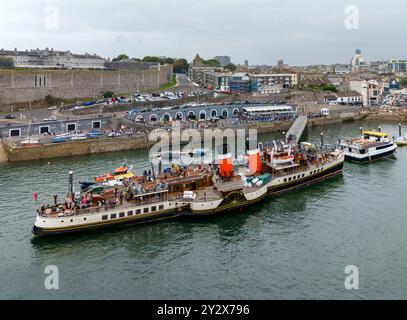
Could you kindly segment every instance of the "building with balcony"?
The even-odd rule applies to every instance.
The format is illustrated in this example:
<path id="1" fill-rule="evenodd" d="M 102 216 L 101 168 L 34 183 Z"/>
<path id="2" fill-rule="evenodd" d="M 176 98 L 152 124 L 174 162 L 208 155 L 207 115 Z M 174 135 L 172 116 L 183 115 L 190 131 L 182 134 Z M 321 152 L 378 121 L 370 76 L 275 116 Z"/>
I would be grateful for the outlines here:
<path id="1" fill-rule="evenodd" d="M 250 77 L 248 73 L 235 73 L 229 76 L 229 92 L 236 93 L 246 93 L 253 92 L 257 91 L 258 87 L 258 83 L 256 78 Z"/>
<path id="2" fill-rule="evenodd" d="M 95 54 L 74 54 L 69 51 L 58 51 L 46 48 L 47 49 L 41 50 L 40 49 L 20 51 L 16 49 L 12 50 L 8 50 L 0 49 L 0 58 L 9 58 L 13 60 L 14 67 L 19 68 L 41 68 L 64 69 L 104 69 L 105 59 Z"/>
<path id="3" fill-rule="evenodd" d="M 392 72 L 399 73 L 403 73 L 407 72 L 407 61 L 406 59 L 400 60 L 392 59 L 394 60 L 389 60 L 388 63 L 389 68 Z"/>
<path id="4" fill-rule="evenodd" d="M 289 88 L 294 86 L 298 84 L 298 74 L 294 73 L 287 73 L 281 74 L 278 73 L 274 74 L 260 74 L 252 75 L 252 78 L 257 80 L 258 87 L 265 86 L 282 85 L 284 89 L 285 88 Z"/>
<path id="5" fill-rule="evenodd" d="M 369 106 L 377 104 L 379 102 L 384 90 L 383 84 L 377 80 L 373 79 L 368 80 L 350 80 L 349 84 L 352 91 L 355 91 L 362 95 L 363 106 Z"/>

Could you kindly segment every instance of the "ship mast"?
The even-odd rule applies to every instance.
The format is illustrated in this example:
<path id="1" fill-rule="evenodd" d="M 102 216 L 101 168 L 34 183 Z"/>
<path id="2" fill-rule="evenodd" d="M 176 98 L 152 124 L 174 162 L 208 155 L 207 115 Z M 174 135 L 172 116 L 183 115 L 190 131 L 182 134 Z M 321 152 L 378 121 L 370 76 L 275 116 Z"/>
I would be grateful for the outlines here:
<path id="1" fill-rule="evenodd" d="M 149 152 L 150 150 L 150 143 L 148 137 L 146 123 L 144 119 L 143 118 L 144 130 L 145 135 L 148 148 Z M 150 156 L 148 157 L 150 158 L 149 161 L 152 172 L 154 182 L 156 182 L 155 172 L 154 170 L 154 166 L 151 160 Z"/>

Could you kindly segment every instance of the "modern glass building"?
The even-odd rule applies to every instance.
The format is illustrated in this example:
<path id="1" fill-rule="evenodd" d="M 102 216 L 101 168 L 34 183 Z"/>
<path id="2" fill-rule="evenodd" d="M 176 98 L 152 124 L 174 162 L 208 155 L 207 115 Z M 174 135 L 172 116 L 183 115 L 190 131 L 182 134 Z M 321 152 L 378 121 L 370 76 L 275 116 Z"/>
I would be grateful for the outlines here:
<path id="1" fill-rule="evenodd" d="M 389 60 L 389 67 L 391 71 L 396 72 L 406 72 L 407 70 L 407 60 L 403 59 L 404 60 Z"/>

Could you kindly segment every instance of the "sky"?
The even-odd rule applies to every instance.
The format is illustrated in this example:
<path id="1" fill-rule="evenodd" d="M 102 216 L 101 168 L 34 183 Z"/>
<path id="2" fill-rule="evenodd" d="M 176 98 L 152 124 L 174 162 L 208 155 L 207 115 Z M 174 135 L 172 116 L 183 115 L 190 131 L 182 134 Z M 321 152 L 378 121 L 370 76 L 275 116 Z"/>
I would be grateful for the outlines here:
<path id="1" fill-rule="evenodd" d="M 90 53 L 112 58 L 122 53 L 132 57 L 156 56 L 183 57 L 191 61 L 198 52 L 205 60 L 218 55 L 229 55 L 236 64 L 249 60 L 249 65 L 262 64 L 275 65 L 280 58 L 290 65 L 349 63 L 355 49 L 359 47 L 367 60 L 407 58 L 407 24 L 405 20 L 407 13 L 407 1 L 401 0 L 235 0 L 57 0 L 3 0 L 0 9 L 0 48 L 22 50 L 48 47 L 57 50 L 69 50 L 75 53 Z"/>

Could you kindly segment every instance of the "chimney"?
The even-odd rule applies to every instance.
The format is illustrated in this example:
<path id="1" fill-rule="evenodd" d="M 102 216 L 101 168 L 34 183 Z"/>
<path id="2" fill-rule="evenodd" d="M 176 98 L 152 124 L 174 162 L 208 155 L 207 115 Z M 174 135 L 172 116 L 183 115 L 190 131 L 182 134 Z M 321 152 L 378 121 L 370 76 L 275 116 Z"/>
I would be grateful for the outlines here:
<path id="1" fill-rule="evenodd" d="M 233 173 L 233 169 L 232 156 L 229 150 L 229 146 L 226 144 L 224 144 L 218 148 L 218 157 L 220 168 L 220 176 L 223 177 L 227 178 L 231 177 Z"/>

